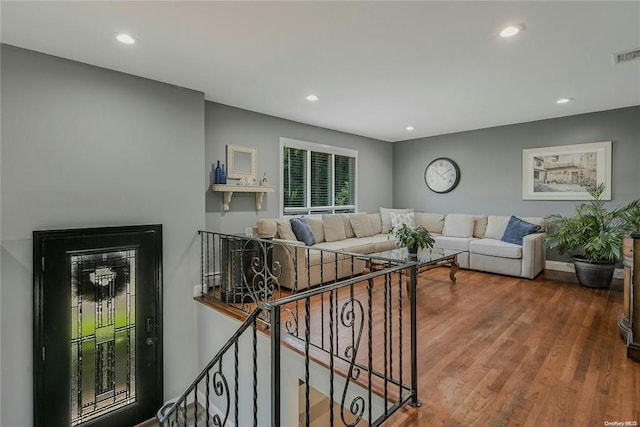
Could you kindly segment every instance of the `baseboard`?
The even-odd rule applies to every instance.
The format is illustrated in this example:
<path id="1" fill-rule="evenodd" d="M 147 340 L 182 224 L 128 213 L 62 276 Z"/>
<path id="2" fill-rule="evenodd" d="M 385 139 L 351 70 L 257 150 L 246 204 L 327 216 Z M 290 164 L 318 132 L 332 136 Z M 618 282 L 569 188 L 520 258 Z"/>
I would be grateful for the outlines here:
<path id="1" fill-rule="evenodd" d="M 545 269 L 564 272 L 575 273 L 575 268 L 572 262 L 567 262 L 546 260 L 545 265 Z M 624 279 L 624 270 L 622 269 L 616 268 L 614 274 L 614 278 L 619 279 Z"/>

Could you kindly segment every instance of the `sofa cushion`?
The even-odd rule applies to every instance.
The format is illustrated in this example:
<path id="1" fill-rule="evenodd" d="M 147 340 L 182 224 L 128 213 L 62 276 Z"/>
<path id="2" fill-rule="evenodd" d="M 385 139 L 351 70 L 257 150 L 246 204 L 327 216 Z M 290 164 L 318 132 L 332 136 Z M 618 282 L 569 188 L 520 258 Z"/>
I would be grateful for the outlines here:
<path id="1" fill-rule="evenodd" d="M 456 214 L 447 214 L 444 220 L 443 236 L 453 237 L 468 238 L 473 236 L 474 226 L 474 217 L 470 215 Z"/>
<path id="2" fill-rule="evenodd" d="M 384 208 L 380 207 L 380 212 L 382 224 L 381 233 L 388 233 L 391 226 L 391 222 L 389 212 L 401 213 L 405 213 L 414 212 L 414 209 L 396 209 Z"/>
<path id="3" fill-rule="evenodd" d="M 315 245 L 316 241 L 313 233 L 306 219 L 304 218 L 291 218 L 290 223 L 292 230 L 297 240 L 305 243 L 305 245 L 310 246 Z"/>
<path id="4" fill-rule="evenodd" d="M 343 217 L 340 215 L 324 214 L 326 215 L 322 215 L 323 226 L 325 237 L 325 242 L 331 242 L 338 241 L 346 239 L 345 224 Z"/>
<path id="5" fill-rule="evenodd" d="M 484 235 L 485 238 L 492 238 L 497 240 L 501 239 L 503 235 L 507 225 L 510 219 L 510 216 L 499 216 L 489 215 L 487 221 L 487 226 L 486 231 Z"/>
<path id="6" fill-rule="evenodd" d="M 395 230 L 403 225 L 407 225 L 408 227 L 413 229 L 415 227 L 414 212 L 402 213 L 390 212 L 390 230 L 393 229 Z"/>
<path id="7" fill-rule="evenodd" d="M 328 271 L 334 268 L 334 263 L 338 260 L 343 259 L 347 256 L 338 253 L 324 250 L 301 248 L 304 252 L 304 258 L 306 267 L 318 266 L 322 264 L 326 266 Z M 325 247 L 327 241 L 313 247 L 322 247 L 322 249 L 343 250 L 339 247 Z M 301 263 L 303 258 L 300 254 L 297 261 Z M 329 244 L 336 242 L 330 242 Z M 306 275 L 306 272 L 302 273 Z"/>
<path id="8" fill-rule="evenodd" d="M 523 238 L 524 236 L 538 232 L 541 228 L 541 226 L 524 221 L 514 216 L 511 216 L 510 220 L 501 239 L 504 242 L 510 243 L 518 245 L 522 245 Z"/>
<path id="9" fill-rule="evenodd" d="M 288 219 L 278 219 L 277 222 L 277 230 L 278 232 L 276 237 L 285 240 L 297 241 L 297 239 L 291 228 L 290 223 Z"/>
<path id="10" fill-rule="evenodd" d="M 375 243 L 371 241 L 366 238 L 352 238 L 344 240 L 343 251 L 348 252 L 362 254 L 367 254 L 375 252 Z"/>
<path id="11" fill-rule="evenodd" d="M 345 231 L 346 238 L 352 238 L 356 237 L 353 227 L 352 227 L 349 214 L 339 214 L 343 219 Z"/>
<path id="12" fill-rule="evenodd" d="M 364 213 L 358 213 L 349 215 L 350 221 L 356 237 L 361 238 L 373 236 L 374 232 L 370 222 L 368 214 Z"/>
<path id="13" fill-rule="evenodd" d="M 322 219 L 318 218 L 314 218 L 306 217 L 307 221 L 312 231 L 316 241 L 316 243 L 320 243 L 325 241 L 324 231 Z"/>
<path id="14" fill-rule="evenodd" d="M 431 233 L 442 233 L 443 228 L 444 224 L 444 215 L 442 214 L 435 213 L 415 212 L 414 215 L 415 225 L 424 227 Z"/>
<path id="15" fill-rule="evenodd" d="M 368 217 L 372 227 L 374 235 L 382 233 L 382 222 L 380 213 L 376 213 L 372 214 L 367 214 Z"/>
<path id="16" fill-rule="evenodd" d="M 456 250 L 465 251 L 469 251 L 469 245 L 471 241 L 476 240 L 471 237 L 467 238 L 444 236 L 434 236 L 435 243 L 434 247 L 438 248 Z"/>
<path id="17" fill-rule="evenodd" d="M 257 237 L 274 237 L 278 233 L 277 224 L 277 220 L 273 219 L 258 219 L 257 222 Z"/>
<path id="18" fill-rule="evenodd" d="M 522 246 L 490 238 L 481 239 L 475 240 L 469 243 L 469 251 L 472 253 L 503 258 L 512 258 L 517 259 L 522 258 Z"/>

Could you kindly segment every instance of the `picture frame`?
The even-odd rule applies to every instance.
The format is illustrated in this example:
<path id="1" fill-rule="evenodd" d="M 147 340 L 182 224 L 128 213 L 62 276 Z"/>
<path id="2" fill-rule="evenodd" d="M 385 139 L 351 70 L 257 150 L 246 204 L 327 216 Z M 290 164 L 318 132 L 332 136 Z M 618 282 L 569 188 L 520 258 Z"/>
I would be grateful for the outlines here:
<path id="1" fill-rule="evenodd" d="M 522 155 L 522 200 L 591 200 L 586 190 L 589 185 L 605 184 L 604 200 L 611 200 L 612 145 L 613 141 L 524 149 Z"/>

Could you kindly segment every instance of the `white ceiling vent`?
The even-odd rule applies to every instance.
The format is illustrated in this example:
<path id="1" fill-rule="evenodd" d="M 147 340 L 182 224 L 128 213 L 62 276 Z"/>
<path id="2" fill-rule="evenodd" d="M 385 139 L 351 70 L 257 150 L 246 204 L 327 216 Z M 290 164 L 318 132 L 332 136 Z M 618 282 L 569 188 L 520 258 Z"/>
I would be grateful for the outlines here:
<path id="1" fill-rule="evenodd" d="M 613 57 L 614 64 L 617 64 L 630 61 L 632 60 L 636 60 L 640 59 L 640 48 L 630 50 L 614 54 Z"/>

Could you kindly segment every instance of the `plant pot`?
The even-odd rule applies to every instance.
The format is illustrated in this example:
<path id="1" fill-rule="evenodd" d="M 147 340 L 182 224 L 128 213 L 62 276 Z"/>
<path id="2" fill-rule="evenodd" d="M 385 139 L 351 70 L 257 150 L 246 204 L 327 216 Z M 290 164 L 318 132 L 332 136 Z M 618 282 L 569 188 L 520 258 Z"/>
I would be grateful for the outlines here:
<path id="1" fill-rule="evenodd" d="M 589 261 L 583 258 L 574 256 L 573 258 L 575 269 L 579 284 L 584 287 L 605 289 L 610 287 L 615 269 L 615 263 L 607 262 L 597 262 Z"/>
<path id="2" fill-rule="evenodd" d="M 418 250 L 418 246 L 416 244 L 415 246 L 411 246 L 407 247 L 409 255 L 415 255 L 413 256 L 417 255 Z"/>

